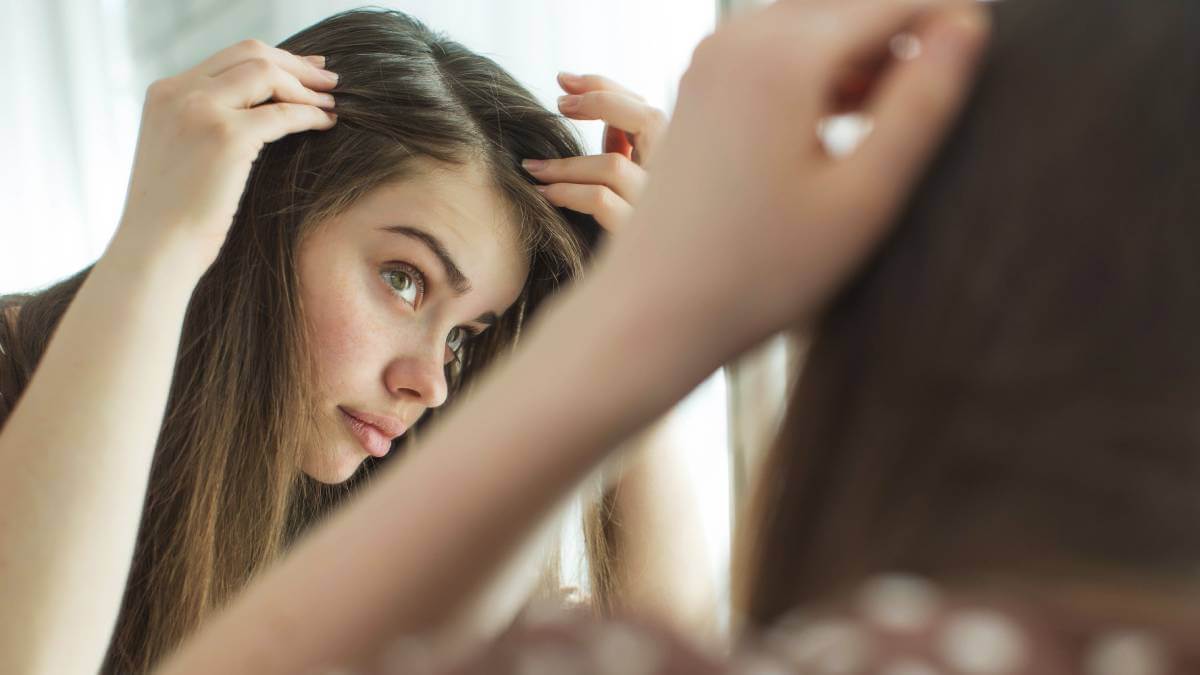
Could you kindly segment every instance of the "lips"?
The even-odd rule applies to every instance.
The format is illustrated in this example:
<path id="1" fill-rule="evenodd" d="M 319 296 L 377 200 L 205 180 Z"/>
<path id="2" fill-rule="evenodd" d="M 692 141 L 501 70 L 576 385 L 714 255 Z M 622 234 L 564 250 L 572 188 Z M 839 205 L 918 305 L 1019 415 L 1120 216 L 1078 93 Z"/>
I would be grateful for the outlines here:
<path id="1" fill-rule="evenodd" d="M 352 435 L 356 438 L 367 453 L 376 457 L 383 457 L 389 452 L 392 440 L 402 435 L 408 427 L 398 419 L 351 410 L 338 407 Z"/>

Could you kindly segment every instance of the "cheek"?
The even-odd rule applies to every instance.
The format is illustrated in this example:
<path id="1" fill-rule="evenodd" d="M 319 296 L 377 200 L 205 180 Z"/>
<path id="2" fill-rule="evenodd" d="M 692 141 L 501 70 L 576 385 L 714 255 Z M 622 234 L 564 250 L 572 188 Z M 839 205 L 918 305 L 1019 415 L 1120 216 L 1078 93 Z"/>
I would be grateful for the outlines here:
<path id="1" fill-rule="evenodd" d="M 352 292 L 347 284 L 330 285 L 324 290 L 305 294 L 305 306 L 308 317 L 309 335 L 318 378 L 318 386 L 324 391 L 335 394 L 337 389 L 350 385 L 366 375 L 364 371 L 379 347 L 371 342 L 371 336 L 380 334 L 370 323 L 372 312 L 361 292 Z"/>

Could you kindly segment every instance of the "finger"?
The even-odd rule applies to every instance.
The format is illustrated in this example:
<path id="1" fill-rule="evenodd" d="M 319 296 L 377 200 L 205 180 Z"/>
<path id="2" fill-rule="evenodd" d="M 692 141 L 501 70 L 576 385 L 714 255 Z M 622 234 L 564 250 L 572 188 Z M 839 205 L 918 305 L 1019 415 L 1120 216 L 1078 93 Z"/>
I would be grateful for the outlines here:
<path id="1" fill-rule="evenodd" d="M 590 74 L 582 75 L 565 72 L 560 72 L 557 77 L 560 87 L 569 94 L 581 94 L 591 91 L 606 91 L 623 94 L 644 102 L 644 98 L 635 92 L 612 80 L 603 76 Z"/>
<path id="2" fill-rule="evenodd" d="M 619 231 L 632 213 L 632 206 L 606 186 L 600 185 L 585 185 L 565 183 L 556 183 L 551 185 L 537 186 L 539 191 L 554 205 L 593 216 L 604 229 L 610 232 Z"/>
<path id="3" fill-rule="evenodd" d="M 559 109 L 568 117 L 579 120 L 602 120 L 610 126 L 623 130 L 631 136 L 632 145 L 642 163 L 652 155 L 668 124 L 667 116 L 660 110 L 626 94 L 607 91 L 593 91 L 582 94 L 571 94 L 559 98 Z"/>
<path id="4" fill-rule="evenodd" d="M 543 183 L 564 183 L 601 185 L 606 186 L 627 202 L 635 203 L 640 196 L 645 184 L 647 174 L 645 170 L 620 153 L 605 153 L 605 154 L 541 160 L 526 160 L 523 165 L 529 173 Z"/>
<path id="5" fill-rule="evenodd" d="M 310 58 L 298 56 L 279 48 L 273 47 L 257 40 L 245 40 L 218 52 L 197 66 L 190 71 L 210 77 L 215 77 L 243 62 L 253 59 L 264 59 L 271 62 L 290 73 L 306 87 L 319 90 L 326 90 L 335 86 L 338 80 L 337 75 L 323 68 L 324 61 L 322 57 Z"/>
<path id="6" fill-rule="evenodd" d="M 846 180 L 862 181 L 864 176 L 877 176 L 876 184 L 887 188 L 880 206 L 890 209 L 906 194 L 958 114 L 969 92 L 976 64 L 986 42 L 990 24 L 987 12 L 972 4 L 932 16 L 915 32 L 922 46 L 919 55 L 894 65 L 884 72 L 867 104 L 867 111 L 873 120 L 873 131 L 851 156 L 834 170 L 845 173 Z"/>
<path id="7" fill-rule="evenodd" d="M 630 95 L 616 92 L 602 91 L 593 91 L 582 94 L 569 94 L 559 98 L 559 108 L 566 116 L 580 120 L 602 120 L 627 132 L 634 134 L 640 134 L 649 130 L 656 130 L 665 125 L 665 113 Z"/>
<path id="8" fill-rule="evenodd" d="M 289 134 L 303 131 L 328 129 L 336 124 L 337 118 L 335 114 L 310 105 L 291 103 L 271 103 L 255 107 L 238 113 L 251 128 L 253 135 L 264 143 L 269 143 Z"/>
<path id="9" fill-rule="evenodd" d="M 335 104 L 333 95 L 327 92 L 314 91 L 306 87 L 292 74 L 266 59 L 252 58 L 230 68 L 219 75 L 209 80 L 209 90 L 215 101 L 225 106 L 249 108 L 269 100 L 280 102 L 297 103 L 326 108 L 332 108 Z"/>

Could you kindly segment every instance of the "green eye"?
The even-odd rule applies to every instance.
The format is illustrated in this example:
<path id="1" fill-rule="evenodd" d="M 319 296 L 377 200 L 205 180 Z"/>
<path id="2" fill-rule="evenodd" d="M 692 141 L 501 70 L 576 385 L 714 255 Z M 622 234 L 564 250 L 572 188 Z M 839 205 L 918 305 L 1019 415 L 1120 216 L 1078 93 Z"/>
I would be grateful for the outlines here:
<path id="1" fill-rule="evenodd" d="M 410 305 L 415 306 L 423 290 L 423 280 L 415 269 L 399 268 L 387 269 L 380 273 L 384 280 L 399 297 Z"/>

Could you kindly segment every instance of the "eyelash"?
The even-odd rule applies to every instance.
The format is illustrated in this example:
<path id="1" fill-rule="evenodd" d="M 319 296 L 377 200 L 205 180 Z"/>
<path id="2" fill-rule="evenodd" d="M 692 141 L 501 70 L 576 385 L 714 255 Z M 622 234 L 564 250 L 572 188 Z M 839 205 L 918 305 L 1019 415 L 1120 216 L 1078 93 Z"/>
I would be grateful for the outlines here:
<path id="1" fill-rule="evenodd" d="M 387 282 L 387 278 L 389 274 L 402 273 L 408 275 L 416 285 L 418 302 L 424 296 L 426 287 L 426 278 L 424 274 L 420 269 L 413 265 L 405 262 L 396 261 L 386 264 L 389 265 L 381 271 L 381 275 L 384 279 L 392 293 L 400 298 L 400 292 Z"/>
<path id="2" fill-rule="evenodd" d="M 409 263 L 397 261 L 389 263 L 381 272 L 391 292 L 399 298 L 400 294 L 386 279 L 389 274 L 402 273 L 408 275 L 416 286 L 418 303 L 425 293 L 426 289 L 426 276 L 420 269 Z M 464 325 L 455 327 L 468 333 L 458 351 L 450 350 L 453 355 L 453 363 L 461 363 L 461 350 L 484 331 L 480 329 Z M 417 302 L 412 305 L 415 309 Z M 407 304 L 407 300 L 400 298 Z"/>

